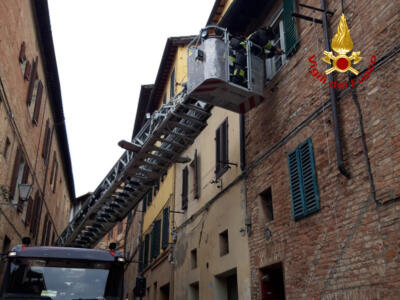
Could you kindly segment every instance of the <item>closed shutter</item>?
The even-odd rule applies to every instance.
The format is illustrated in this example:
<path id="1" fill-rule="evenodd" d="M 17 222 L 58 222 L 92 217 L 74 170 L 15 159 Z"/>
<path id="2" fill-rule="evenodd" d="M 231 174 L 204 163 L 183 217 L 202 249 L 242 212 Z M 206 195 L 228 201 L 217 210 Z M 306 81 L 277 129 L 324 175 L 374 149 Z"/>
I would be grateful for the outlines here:
<path id="1" fill-rule="evenodd" d="M 38 229 L 38 224 L 40 224 L 40 217 L 38 217 L 39 213 L 40 205 L 40 197 L 39 192 L 36 192 L 33 206 L 30 218 L 31 222 L 30 223 L 30 232 L 34 238 L 35 237 L 36 237 Z"/>
<path id="2" fill-rule="evenodd" d="M 19 168 L 21 157 L 21 151 L 18 147 L 17 150 L 14 163 L 12 175 L 9 191 L 9 196 L 11 200 L 14 197 L 16 186 L 18 175 Z"/>
<path id="3" fill-rule="evenodd" d="M 302 144 L 288 155 L 290 182 L 292 202 L 292 211 L 294 219 L 297 220 L 319 210 L 320 209 L 320 205 L 314 159 L 312 142 L 309 138 L 305 143 Z"/>
<path id="4" fill-rule="evenodd" d="M 295 21 L 293 16 L 292 18 L 292 14 L 294 11 L 295 5 L 294 0 L 283 0 L 283 19 L 285 35 L 285 41 L 286 55 L 289 56 L 293 55 L 294 52 L 298 43 L 296 26 Z"/>
<path id="5" fill-rule="evenodd" d="M 160 253 L 161 232 L 161 220 L 156 220 L 154 223 L 152 238 L 152 241 L 154 241 L 153 250 L 154 248 L 152 258 L 157 258 Z M 153 237 L 154 234 L 154 239 Z"/>
<path id="6" fill-rule="evenodd" d="M 175 95 L 175 68 L 174 68 L 171 74 L 170 85 L 170 99 L 174 97 Z"/>
<path id="7" fill-rule="evenodd" d="M 38 124 L 39 115 L 41 104 L 42 97 L 43 91 L 43 85 L 41 81 L 39 81 L 37 91 L 35 105 L 33 116 L 32 122 L 36 125 Z"/>
<path id="8" fill-rule="evenodd" d="M 167 207 L 168 208 L 164 208 L 163 212 L 162 237 L 162 249 L 166 249 L 168 247 L 169 241 L 169 208 Z"/>
<path id="9" fill-rule="evenodd" d="M 44 137 L 42 149 L 42 158 L 45 160 L 47 160 L 48 152 L 49 142 L 50 136 L 50 132 L 49 119 L 47 119 L 46 122 L 45 136 Z"/>
<path id="10" fill-rule="evenodd" d="M 28 89 L 27 101 L 27 105 L 30 106 L 32 98 L 35 82 L 35 81 L 37 77 L 37 72 L 38 58 L 35 59 L 37 60 L 34 60 L 32 68 L 30 81 Z"/>
<path id="11" fill-rule="evenodd" d="M 182 205 L 181 203 L 182 207 L 183 210 L 187 209 L 188 205 L 188 169 L 186 166 L 182 171 Z"/>
<path id="12" fill-rule="evenodd" d="M 148 265 L 149 249 L 149 241 L 150 239 L 149 234 L 147 234 L 145 235 L 144 250 L 144 268 Z"/>
<path id="13" fill-rule="evenodd" d="M 198 158 L 197 149 L 195 150 L 194 159 L 194 187 L 193 185 L 194 191 L 194 197 L 195 199 L 199 199 L 199 171 Z"/>

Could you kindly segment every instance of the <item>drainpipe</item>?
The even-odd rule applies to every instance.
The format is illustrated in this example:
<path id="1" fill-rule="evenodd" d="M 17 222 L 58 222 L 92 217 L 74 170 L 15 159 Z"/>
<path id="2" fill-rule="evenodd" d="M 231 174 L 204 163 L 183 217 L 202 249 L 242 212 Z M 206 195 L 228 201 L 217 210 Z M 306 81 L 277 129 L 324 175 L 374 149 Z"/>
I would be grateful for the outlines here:
<path id="1" fill-rule="evenodd" d="M 342 143 L 340 136 L 340 130 L 338 118 L 336 94 L 334 88 L 329 85 L 330 98 L 332 110 L 333 123 L 334 127 L 335 138 L 335 142 L 337 158 L 337 166 L 340 172 L 344 176 L 349 179 L 350 178 L 350 174 L 345 168 L 343 160 Z M 329 39 L 328 32 L 328 26 L 326 12 L 325 4 L 325 0 L 320 0 L 322 12 L 322 20 L 324 39 L 324 46 L 326 51 L 330 51 Z M 333 75 L 331 72 L 328 76 L 329 83 L 333 82 Z"/>

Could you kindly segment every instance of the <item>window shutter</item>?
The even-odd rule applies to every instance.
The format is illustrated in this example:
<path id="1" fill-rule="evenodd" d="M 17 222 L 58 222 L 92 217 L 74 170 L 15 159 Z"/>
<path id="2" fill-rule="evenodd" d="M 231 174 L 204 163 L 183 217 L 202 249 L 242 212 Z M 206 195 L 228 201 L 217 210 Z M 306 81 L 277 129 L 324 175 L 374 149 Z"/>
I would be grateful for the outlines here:
<path id="1" fill-rule="evenodd" d="M 194 197 L 195 199 L 199 199 L 199 176 L 198 171 L 199 173 L 198 164 L 198 158 L 197 149 L 195 150 L 194 159 Z"/>
<path id="2" fill-rule="evenodd" d="M 186 166 L 182 171 L 182 209 L 187 209 L 188 203 L 188 169 Z"/>
<path id="3" fill-rule="evenodd" d="M 285 35 L 285 42 L 286 54 L 287 56 L 291 56 L 293 54 L 298 43 L 296 26 L 294 18 L 293 19 L 292 14 L 294 11 L 294 7 L 295 5 L 294 0 L 283 0 L 283 19 Z"/>
<path id="4" fill-rule="evenodd" d="M 48 152 L 49 140 L 50 136 L 49 119 L 47 119 L 46 122 L 45 136 L 44 137 L 42 149 L 42 158 L 46 160 L 47 158 Z"/>
<path id="5" fill-rule="evenodd" d="M 26 184 L 28 181 L 28 179 L 30 171 L 28 166 L 26 162 L 24 165 L 24 167 L 21 182 L 22 184 Z M 23 201 L 19 198 L 18 200 L 17 211 L 22 212 L 23 210 Z"/>
<path id="6" fill-rule="evenodd" d="M 150 206 L 152 202 L 152 188 L 148 191 L 147 196 L 147 205 L 148 205 Z"/>
<path id="7" fill-rule="evenodd" d="M 49 245 L 50 241 L 51 226 L 52 224 L 49 216 L 47 227 L 46 240 L 45 244 L 46 246 Z"/>
<path id="8" fill-rule="evenodd" d="M 24 41 L 21 44 L 19 56 L 19 62 L 22 63 L 26 60 L 26 45 Z"/>
<path id="9" fill-rule="evenodd" d="M 30 196 L 28 199 L 28 203 L 26 215 L 25 220 L 25 226 L 27 226 L 31 224 L 31 220 L 32 212 L 34 206 L 34 202 L 32 198 Z"/>
<path id="10" fill-rule="evenodd" d="M 53 190 L 52 188 L 53 193 L 56 191 L 57 181 L 58 165 L 58 161 L 56 159 L 56 164 L 54 177 Z"/>
<path id="11" fill-rule="evenodd" d="M 9 197 L 11 198 L 14 196 L 15 192 L 18 174 L 20 161 L 21 159 L 21 152 L 20 148 L 17 148 L 17 150 L 14 163 L 12 175 L 11 182 L 9 190 Z"/>
<path id="12" fill-rule="evenodd" d="M 221 146 L 222 144 L 221 151 L 221 156 L 222 160 L 224 163 L 222 163 L 221 167 L 226 168 L 227 165 L 225 163 L 229 161 L 228 154 L 228 124 L 227 120 L 225 120 L 222 125 L 221 132 Z"/>
<path id="13" fill-rule="evenodd" d="M 32 98 L 35 82 L 35 81 L 37 77 L 37 72 L 38 58 L 35 59 L 37 60 L 34 60 L 31 73 L 30 81 L 28 89 L 27 101 L 27 105 L 30 106 Z"/>
<path id="14" fill-rule="evenodd" d="M 151 233 L 151 237 L 150 254 L 150 261 L 152 261 L 155 256 L 155 223 L 153 223 L 153 227 Z"/>
<path id="15" fill-rule="evenodd" d="M 139 262 L 138 269 L 139 267 L 139 272 L 142 272 L 143 271 L 144 261 L 144 244 L 142 241 L 139 246 Z"/>
<path id="16" fill-rule="evenodd" d="M 146 212 L 147 205 L 146 204 L 146 195 L 144 195 L 142 199 L 142 211 L 143 213 Z"/>
<path id="17" fill-rule="evenodd" d="M 31 222 L 30 223 L 30 232 L 34 238 L 35 237 L 36 237 L 38 229 L 38 224 L 40 224 L 40 216 L 38 219 L 40 204 L 40 197 L 39 192 L 36 192 L 32 210 L 30 215 L 29 218 Z"/>
<path id="18" fill-rule="evenodd" d="M 164 208 L 163 212 L 162 237 L 162 249 L 166 249 L 168 247 L 169 241 L 169 208 L 167 207 L 168 208 Z"/>
<path id="19" fill-rule="evenodd" d="M 312 143 L 311 139 L 309 139 L 304 143 L 302 144 L 288 155 L 289 169 L 292 204 L 292 211 L 294 219 L 297 220 L 319 210 L 320 206 L 314 159 Z"/>
<path id="20" fill-rule="evenodd" d="M 28 61 L 26 61 L 26 64 L 24 74 L 24 78 L 25 80 L 29 80 L 30 79 L 31 71 L 32 67 L 30 62 Z"/>
<path id="21" fill-rule="evenodd" d="M 174 97 L 175 95 L 175 68 L 174 68 L 171 74 L 170 85 L 170 99 Z"/>
<path id="22" fill-rule="evenodd" d="M 149 248 L 149 241 L 150 239 L 149 234 L 147 234 L 145 235 L 144 250 L 144 269 L 148 264 Z"/>
<path id="23" fill-rule="evenodd" d="M 35 105 L 35 107 L 32 121 L 36 126 L 38 123 L 39 115 L 41 104 L 43 89 L 43 85 L 41 81 L 40 80 L 38 86 L 37 91 Z"/>
<path id="24" fill-rule="evenodd" d="M 221 127 L 218 127 L 216 131 L 216 136 L 215 140 L 216 144 L 216 166 L 215 173 L 218 174 L 219 174 L 221 167 L 221 162 L 220 164 L 221 159 L 220 155 L 221 151 L 220 137 L 221 133 Z"/>
<path id="25" fill-rule="evenodd" d="M 154 224 L 154 254 L 153 258 L 157 258 L 160 253 L 161 232 L 161 220 L 156 220 Z"/>
<path id="26" fill-rule="evenodd" d="M 48 218 L 48 214 L 46 214 L 45 219 L 43 225 L 42 236 L 42 240 L 41 238 L 42 243 L 40 244 L 45 245 L 46 245 L 45 242 L 47 228 Z"/>

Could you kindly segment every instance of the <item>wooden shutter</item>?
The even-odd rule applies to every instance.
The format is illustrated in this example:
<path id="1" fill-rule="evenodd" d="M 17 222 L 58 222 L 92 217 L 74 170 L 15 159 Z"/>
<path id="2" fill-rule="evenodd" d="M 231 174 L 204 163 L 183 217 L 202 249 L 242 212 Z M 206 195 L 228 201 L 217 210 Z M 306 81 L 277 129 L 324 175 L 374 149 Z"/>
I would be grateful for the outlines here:
<path id="1" fill-rule="evenodd" d="M 22 63 L 26 60 L 26 45 L 24 41 L 21 44 L 19 56 L 19 62 Z"/>
<path id="2" fill-rule="evenodd" d="M 43 89 L 43 85 L 41 81 L 39 81 L 37 91 L 35 105 L 32 121 L 36 126 L 38 123 L 39 115 L 41 104 Z"/>
<path id="3" fill-rule="evenodd" d="M 224 164 L 229 161 L 228 154 L 228 124 L 227 120 L 225 120 L 222 125 L 221 132 L 221 156 L 223 162 L 221 166 L 225 169 L 228 165 Z"/>
<path id="4" fill-rule="evenodd" d="M 174 68 L 171 74 L 170 85 L 170 101 L 175 95 L 175 68 Z"/>
<path id="5" fill-rule="evenodd" d="M 22 156 L 20 148 L 17 148 L 17 150 L 14 163 L 12 175 L 9 191 L 9 198 L 12 199 L 15 193 L 16 186 L 18 175 L 20 161 Z"/>
<path id="6" fill-rule="evenodd" d="M 40 197 L 39 192 L 36 192 L 32 210 L 30 215 L 29 218 L 31 222 L 30 223 L 30 232 L 32 235 L 32 236 L 36 237 L 38 229 L 38 224 L 40 224 L 39 210 L 40 208 Z"/>
<path id="7" fill-rule="evenodd" d="M 199 199 L 199 174 L 198 157 L 197 150 L 196 148 L 194 155 L 194 166 L 193 164 L 194 170 L 193 169 L 194 175 L 194 187 L 193 185 L 194 193 L 194 197 L 195 199 Z"/>
<path id="8" fill-rule="evenodd" d="M 152 195 L 153 197 L 152 192 L 152 188 L 148 191 L 147 196 L 147 205 L 151 205 L 152 201 Z"/>
<path id="9" fill-rule="evenodd" d="M 43 225 L 42 234 L 41 245 L 45 245 L 45 241 L 47 229 L 48 218 L 48 214 L 46 214 L 45 219 Z"/>
<path id="10" fill-rule="evenodd" d="M 294 17 L 292 17 L 292 13 L 294 12 L 295 5 L 294 0 L 283 0 L 283 19 L 285 35 L 285 41 L 286 55 L 289 56 L 293 55 L 295 51 L 296 47 L 298 43 L 297 36 L 296 24 L 295 23 Z"/>
<path id="11" fill-rule="evenodd" d="M 28 204 L 26 213 L 25 222 L 25 226 L 29 226 L 31 222 L 32 211 L 33 209 L 34 203 L 34 199 L 33 201 L 32 197 L 29 197 L 28 200 Z"/>
<path id="12" fill-rule="evenodd" d="M 217 177 L 221 176 L 228 168 L 228 165 L 225 163 L 229 161 L 228 152 L 228 120 L 226 119 L 218 128 L 216 131 L 216 168 L 215 172 Z"/>
<path id="13" fill-rule="evenodd" d="M 163 212 L 162 231 L 162 249 L 166 249 L 168 247 L 169 241 L 169 208 L 167 207 L 168 208 L 164 208 Z"/>
<path id="14" fill-rule="evenodd" d="M 47 160 L 49 143 L 50 136 L 50 132 L 49 119 L 47 119 L 46 122 L 45 136 L 44 137 L 42 149 L 42 158 L 46 160 Z"/>
<path id="15" fill-rule="evenodd" d="M 215 173 L 218 177 L 219 172 L 220 174 L 221 165 L 220 160 L 221 162 L 221 156 L 220 158 L 221 150 L 221 143 L 220 145 L 221 140 L 220 135 L 221 137 L 221 126 L 217 128 L 216 133 L 215 141 L 216 145 L 216 166 Z"/>
<path id="16" fill-rule="evenodd" d="M 35 82 L 35 81 L 37 77 L 37 72 L 38 58 L 35 59 L 37 60 L 34 60 L 32 68 L 30 81 L 28 89 L 27 100 L 27 105 L 30 106 L 32 98 Z"/>
<path id="17" fill-rule="evenodd" d="M 142 241 L 139 246 L 139 264 L 138 269 L 139 267 L 139 272 L 142 272 L 143 271 L 144 261 L 144 244 Z"/>
<path id="18" fill-rule="evenodd" d="M 182 206 L 181 204 L 183 210 L 187 209 L 188 203 L 188 169 L 186 166 L 182 171 Z"/>
<path id="19" fill-rule="evenodd" d="M 147 234 L 145 235 L 144 250 L 144 266 L 145 268 L 148 264 L 149 250 L 149 241 L 150 239 L 149 234 Z"/>
<path id="20" fill-rule="evenodd" d="M 157 220 L 153 223 L 153 227 L 151 241 L 151 247 L 152 251 L 151 258 L 153 259 L 157 257 L 160 253 L 160 246 L 161 224 L 161 220 Z"/>
<path id="21" fill-rule="evenodd" d="M 28 61 L 26 61 L 26 64 L 24 74 L 24 78 L 25 80 L 29 80 L 30 78 L 32 67 L 30 62 Z"/>
<path id="22" fill-rule="evenodd" d="M 54 245 L 55 239 L 55 232 L 53 231 L 51 243 L 50 245 Z"/>
<path id="23" fill-rule="evenodd" d="M 146 202 L 146 197 L 147 199 L 146 195 L 147 194 L 145 194 L 142 199 L 142 211 L 143 213 L 146 212 L 147 205 Z"/>
<path id="24" fill-rule="evenodd" d="M 56 165 L 55 168 L 54 177 L 53 190 L 52 188 L 53 194 L 56 190 L 57 183 L 58 167 L 58 162 L 57 160 L 55 161 Z"/>
<path id="25" fill-rule="evenodd" d="M 46 240 L 45 245 L 49 245 L 50 241 L 51 225 L 52 225 L 51 220 L 49 215 L 48 221 L 46 235 Z"/>
<path id="26" fill-rule="evenodd" d="M 320 205 L 317 182 L 316 176 L 312 142 L 310 138 L 304 143 L 302 144 L 288 155 L 289 169 L 292 204 L 292 211 L 294 219 L 297 220 L 319 210 L 320 209 Z"/>
<path id="27" fill-rule="evenodd" d="M 26 162 L 24 165 L 23 173 L 21 181 L 22 184 L 24 184 L 28 183 L 28 180 L 30 171 L 28 166 Z M 17 211 L 22 212 L 23 210 L 23 202 L 19 196 L 17 208 Z"/>

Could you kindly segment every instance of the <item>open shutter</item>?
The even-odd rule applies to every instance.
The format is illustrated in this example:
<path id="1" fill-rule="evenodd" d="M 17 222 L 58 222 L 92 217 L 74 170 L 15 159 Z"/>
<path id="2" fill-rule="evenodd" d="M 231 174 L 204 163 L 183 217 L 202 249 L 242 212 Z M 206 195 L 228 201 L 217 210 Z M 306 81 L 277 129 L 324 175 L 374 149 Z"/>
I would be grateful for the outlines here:
<path id="1" fill-rule="evenodd" d="M 167 207 L 168 208 L 164 208 L 163 212 L 162 231 L 162 249 L 166 249 L 168 247 L 169 241 L 169 208 Z"/>
<path id="2" fill-rule="evenodd" d="M 153 227 L 151 233 L 151 237 L 150 254 L 150 261 L 152 261 L 155 256 L 155 229 L 156 231 L 155 227 L 155 223 L 153 221 Z"/>
<path id="3" fill-rule="evenodd" d="M 46 245 L 45 243 L 47 228 L 48 218 L 48 214 L 46 214 L 45 219 L 43 225 L 42 234 L 41 245 Z"/>
<path id="4" fill-rule="evenodd" d="M 175 68 L 174 68 L 171 74 L 170 85 L 170 99 L 172 99 L 175 95 Z"/>
<path id="5" fill-rule="evenodd" d="M 198 171 L 199 173 L 198 158 L 197 149 L 195 150 L 194 159 L 194 187 L 193 185 L 194 191 L 194 197 L 195 199 L 199 199 L 199 176 Z"/>
<path id="6" fill-rule="evenodd" d="M 36 125 L 38 124 L 39 115 L 41 104 L 43 89 L 43 85 L 41 81 L 39 81 L 37 91 L 35 105 L 33 116 L 32 122 Z"/>
<path id="7" fill-rule="evenodd" d="M 35 59 L 37 60 L 34 60 L 31 73 L 30 81 L 28 89 L 27 100 L 27 105 L 30 106 L 32 98 L 34 88 L 35 84 L 35 81 L 37 77 L 37 72 L 38 58 Z"/>
<path id="8" fill-rule="evenodd" d="M 144 261 L 144 244 L 142 241 L 139 246 L 139 263 L 138 268 L 140 273 L 141 272 L 143 271 Z"/>
<path id="9" fill-rule="evenodd" d="M 153 197 L 152 192 L 152 188 L 148 191 L 147 196 L 147 205 L 151 205 L 152 201 L 152 195 Z"/>
<path id="10" fill-rule="evenodd" d="M 297 158 L 298 153 L 297 149 L 289 153 L 288 157 L 289 163 L 289 168 L 290 182 L 292 202 L 292 211 L 294 219 L 296 220 L 300 218 L 304 215 L 303 207 L 304 207 L 303 203 L 302 188 L 300 169 L 298 157 Z"/>
<path id="11" fill-rule="evenodd" d="M 187 209 L 188 203 L 188 169 L 186 166 L 182 171 L 182 209 Z"/>
<path id="12" fill-rule="evenodd" d="M 31 223 L 32 209 L 33 211 L 34 205 L 34 201 L 31 196 L 30 198 L 29 196 L 28 200 L 28 204 L 26 213 L 25 222 L 25 226 L 29 226 Z"/>
<path id="13" fill-rule="evenodd" d="M 24 184 L 28 183 L 28 180 L 30 171 L 28 166 L 26 162 L 24 165 L 24 167 L 21 182 L 23 184 Z M 23 210 L 23 201 L 19 198 L 18 200 L 17 211 L 22 212 Z"/>
<path id="14" fill-rule="evenodd" d="M 30 79 L 32 67 L 30 62 L 28 61 L 26 61 L 26 64 L 24 74 L 24 78 L 25 80 L 29 80 Z"/>
<path id="15" fill-rule="evenodd" d="M 303 184 L 304 200 L 305 210 L 306 214 L 310 214 L 320 209 L 319 195 L 318 190 L 315 168 L 314 158 L 312 144 L 311 139 L 308 139 L 304 144 L 299 147 L 299 151 L 301 160 Z"/>
<path id="16" fill-rule="evenodd" d="M 153 258 L 157 258 L 160 253 L 161 232 L 161 220 L 156 220 L 154 224 L 154 254 Z"/>
<path id="17" fill-rule="evenodd" d="M 286 54 L 287 56 L 291 56 L 294 52 L 298 43 L 296 26 L 295 21 L 293 16 L 292 18 L 292 14 L 294 11 L 295 5 L 294 0 L 283 0 L 283 19 L 285 35 L 285 42 Z"/>
<path id="18" fill-rule="evenodd" d="M 19 166 L 21 158 L 21 151 L 18 147 L 17 150 L 14 163 L 12 175 L 9 191 L 9 198 L 11 199 L 14 197 L 16 186 L 18 176 Z"/>
<path id="19" fill-rule="evenodd" d="M 19 62 L 22 63 L 26 60 L 26 45 L 24 41 L 21 44 L 19 56 Z"/>
<path id="20" fill-rule="evenodd" d="M 42 158 L 46 160 L 47 158 L 48 152 L 49 140 L 50 136 L 49 119 L 47 119 L 46 122 L 45 136 L 44 137 L 42 149 Z"/>
<path id="21" fill-rule="evenodd" d="M 150 239 L 149 234 L 147 234 L 145 235 L 144 250 L 144 268 L 148 265 L 149 251 L 149 241 Z"/>
<path id="22" fill-rule="evenodd" d="M 221 146 L 222 144 L 221 154 L 222 162 L 223 160 L 222 166 L 224 169 L 227 168 L 228 165 L 224 164 L 229 161 L 228 152 L 228 124 L 227 120 L 225 120 L 222 125 L 221 132 Z"/>
<path id="23" fill-rule="evenodd" d="M 220 140 L 221 132 L 221 127 L 219 127 L 218 129 L 217 127 L 215 140 L 216 146 L 216 165 L 215 174 L 219 174 L 220 173 L 221 165 L 220 161 L 222 160 L 220 156 L 221 150 L 221 138 Z"/>
<path id="24" fill-rule="evenodd" d="M 142 211 L 143 213 L 146 212 L 147 205 L 146 202 L 146 195 L 144 195 L 142 199 Z"/>

